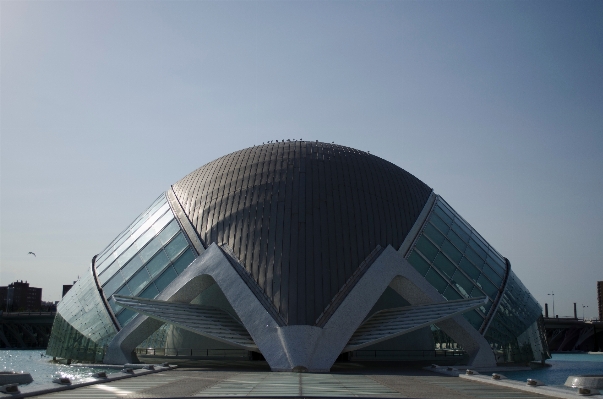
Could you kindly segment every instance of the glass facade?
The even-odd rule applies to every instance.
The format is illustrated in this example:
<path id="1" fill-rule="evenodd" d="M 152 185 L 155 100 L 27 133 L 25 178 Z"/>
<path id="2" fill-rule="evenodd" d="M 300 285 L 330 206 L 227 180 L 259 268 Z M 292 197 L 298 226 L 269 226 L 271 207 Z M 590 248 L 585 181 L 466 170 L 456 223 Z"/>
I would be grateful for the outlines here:
<path id="1" fill-rule="evenodd" d="M 542 333 L 544 330 L 541 307 L 514 273 L 511 272 L 506 289 L 503 295 L 498 308 L 489 327 L 484 335 L 497 354 L 498 362 L 526 362 L 534 360 L 541 361 L 550 357 L 545 335 Z"/>
<path id="2" fill-rule="evenodd" d="M 457 213 L 438 195 L 436 201 L 424 224 L 421 232 L 407 256 L 409 263 L 437 289 L 448 300 L 486 296 L 488 300 L 487 304 L 477 309 L 467 312 L 463 315 L 475 329 L 483 333 L 494 349 L 505 353 L 499 361 L 519 361 L 540 360 L 545 351 L 536 348 L 546 348 L 546 343 L 534 337 L 541 335 L 537 323 L 538 318 L 542 312 L 540 306 L 521 282 L 509 268 L 507 261 L 492 247 Z M 527 334 L 522 340 L 518 339 L 523 333 Z M 537 333 L 528 334 L 530 328 Z"/>
<path id="3" fill-rule="evenodd" d="M 96 279 L 91 267 L 85 276 L 76 283 L 59 304 L 47 352 L 51 356 L 85 361 L 101 361 L 104 354 L 104 348 L 117 333 L 119 329 L 112 320 L 113 315 L 121 327 L 125 326 L 137 313 L 121 308 L 112 298 L 113 294 L 154 298 L 192 262 L 198 255 L 181 229 L 167 201 L 166 195 L 162 194 L 158 199 L 96 257 Z M 98 285 L 102 287 L 99 293 Z"/>
<path id="4" fill-rule="evenodd" d="M 47 354 L 51 356 L 92 362 L 101 361 L 104 354 L 104 348 L 117 332 L 116 328 L 105 306 L 96 284 L 91 266 L 87 272 L 68 292 L 58 305 L 47 350 Z"/>
<path id="5" fill-rule="evenodd" d="M 154 298 L 196 258 L 197 254 L 182 231 L 169 206 L 164 193 L 100 254 L 97 263 L 97 272 L 102 289 L 114 314 L 122 327 L 126 325 L 137 313 L 133 311 L 121 308 L 111 297 L 115 294 L 148 298 Z"/>
<path id="6" fill-rule="evenodd" d="M 487 325 L 492 305 L 496 303 L 503 290 L 507 267 L 505 259 L 495 250 L 459 215 L 438 195 L 435 204 L 423 227 L 423 231 L 415 242 L 414 248 L 409 252 L 407 259 L 446 299 L 451 300 L 474 297 L 488 297 L 487 304 L 475 310 L 465 313 L 464 316 L 476 330 L 483 330 Z"/>

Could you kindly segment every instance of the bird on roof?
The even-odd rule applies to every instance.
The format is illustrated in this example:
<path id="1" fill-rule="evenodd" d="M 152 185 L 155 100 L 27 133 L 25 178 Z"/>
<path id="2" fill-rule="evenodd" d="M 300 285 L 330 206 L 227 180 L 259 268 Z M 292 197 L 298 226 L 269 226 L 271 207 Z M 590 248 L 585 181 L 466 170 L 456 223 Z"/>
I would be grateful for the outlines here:
<path id="1" fill-rule="evenodd" d="M 30 251 L 30 252 L 27 253 L 30 254 L 34 256 L 35 257 L 37 257 L 35 253 Z"/>

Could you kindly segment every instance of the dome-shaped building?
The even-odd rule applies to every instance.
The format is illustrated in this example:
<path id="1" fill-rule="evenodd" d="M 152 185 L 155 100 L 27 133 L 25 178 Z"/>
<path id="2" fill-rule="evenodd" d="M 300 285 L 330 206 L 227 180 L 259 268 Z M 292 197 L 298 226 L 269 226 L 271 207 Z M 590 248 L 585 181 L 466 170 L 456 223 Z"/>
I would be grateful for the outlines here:
<path id="1" fill-rule="evenodd" d="M 368 354 L 385 358 L 408 357 L 412 350 L 463 350 L 467 362 L 475 365 L 516 360 L 539 360 L 548 356 L 539 319 L 541 308 L 510 269 L 510 264 L 437 194 L 419 179 L 384 159 L 352 148 L 318 142 L 284 141 L 244 149 L 224 156 L 197 169 L 170 187 L 103 251 L 94 257 L 89 271 L 60 302 L 47 354 L 64 358 L 122 363 L 132 361 L 132 352 L 138 346 L 158 348 L 184 348 L 209 354 L 210 349 L 243 356 L 261 352 L 273 370 L 290 370 L 294 367 L 326 371 L 342 353 L 359 360 Z"/>

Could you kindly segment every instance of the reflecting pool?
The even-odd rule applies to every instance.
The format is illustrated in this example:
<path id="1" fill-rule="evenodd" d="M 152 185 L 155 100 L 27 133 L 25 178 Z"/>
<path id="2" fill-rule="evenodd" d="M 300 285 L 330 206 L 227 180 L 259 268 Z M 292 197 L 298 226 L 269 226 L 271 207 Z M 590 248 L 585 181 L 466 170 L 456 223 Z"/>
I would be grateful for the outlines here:
<path id="1" fill-rule="evenodd" d="M 32 375 L 34 381 L 27 386 L 43 385 L 51 383 L 53 378 L 60 377 L 69 377 L 73 382 L 81 381 L 99 371 L 115 372 L 115 369 L 83 367 L 79 366 L 70 366 L 51 362 L 52 358 L 45 355 L 45 350 L 0 350 L 0 371 L 5 371 L 28 372 Z"/>
<path id="2" fill-rule="evenodd" d="M 570 354 L 552 354 L 552 358 L 545 362 L 551 366 L 544 368 L 525 371 L 517 371 L 500 373 L 513 380 L 525 381 L 529 378 L 541 380 L 547 385 L 563 385 L 569 375 L 598 374 L 603 376 L 603 355 L 580 353 L 572 353 Z"/>

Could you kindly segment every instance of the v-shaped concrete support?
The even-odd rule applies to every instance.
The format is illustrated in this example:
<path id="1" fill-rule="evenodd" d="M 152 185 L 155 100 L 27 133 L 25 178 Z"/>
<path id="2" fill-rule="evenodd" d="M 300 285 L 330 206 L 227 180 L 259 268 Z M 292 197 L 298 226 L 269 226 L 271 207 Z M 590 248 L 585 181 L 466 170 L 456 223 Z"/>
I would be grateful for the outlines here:
<path id="1" fill-rule="evenodd" d="M 272 316 L 273 309 L 267 309 L 237 271 L 221 248 L 214 243 L 165 289 L 157 299 L 166 301 L 188 303 L 201 292 L 215 281 L 219 286 L 273 371 L 289 371 L 297 368 L 312 371 L 328 371 L 378 299 L 389 285 L 412 305 L 445 302 L 444 298 L 408 263 L 400 253 L 389 246 L 375 259 L 328 320 L 323 327 L 304 325 L 287 326 Z M 456 316 L 437 324 L 469 353 L 472 365 L 495 365 L 494 357 L 486 340 L 462 317 Z M 130 352 L 162 324 L 141 314 L 119 332 L 109 346 L 104 362 L 118 364 L 131 361 Z"/>

